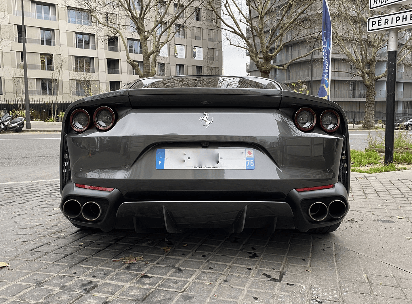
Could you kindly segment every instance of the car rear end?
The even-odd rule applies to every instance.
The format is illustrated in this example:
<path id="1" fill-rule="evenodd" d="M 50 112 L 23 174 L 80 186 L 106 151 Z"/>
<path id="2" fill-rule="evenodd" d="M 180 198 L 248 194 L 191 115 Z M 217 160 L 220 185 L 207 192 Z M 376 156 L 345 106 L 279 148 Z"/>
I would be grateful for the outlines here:
<path id="1" fill-rule="evenodd" d="M 347 195 L 349 187 L 349 151 L 346 119 L 338 105 L 324 100 L 287 91 L 276 84 L 267 88 L 251 87 L 154 87 L 132 88 L 93 97 L 76 102 L 68 109 L 62 132 L 61 171 L 62 211 L 73 224 L 80 227 L 96 227 L 106 231 L 115 228 L 131 228 L 140 233 L 151 227 L 157 228 L 164 227 L 170 232 L 177 232 L 188 227 L 223 227 L 238 233 L 245 227 L 297 228 L 302 231 L 337 226 L 348 211 Z"/>

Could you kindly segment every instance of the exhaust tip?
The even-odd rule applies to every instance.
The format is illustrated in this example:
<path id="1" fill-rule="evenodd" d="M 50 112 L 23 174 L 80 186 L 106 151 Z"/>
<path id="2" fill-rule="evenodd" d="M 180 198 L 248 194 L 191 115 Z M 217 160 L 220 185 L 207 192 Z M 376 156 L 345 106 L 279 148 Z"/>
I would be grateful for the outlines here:
<path id="1" fill-rule="evenodd" d="M 315 202 L 309 207 L 308 212 L 309 215 L 312 220 L 317 221 L 321 221 L 325 219 L 327 217 L 328 213 L 328 207 L 322 202 Z"/>
<path id="2" fill-rule="evenodd" d="M 70 200 L 65 201 L 62 207 L 63 213 L 63 214 L 69 218 L 74 218 L 78 217 L 81 213 L 82 207 L 80 203 L 76 200 L 72 199 L 68 199 Z"/>
<path id="3" fill-rule="evenodd" d="M 84 218 L 89 221 L 93 221 L 99 218 L 101 214 L 101 209 L 99 205 L 95 202 L 86 202 L 83 206 L 81 212 Z"/>
<path id="4" fill-rule="evenodd" d="M 329 205 L 329 215 L 334 218 L 340 218 L 344 216 L 346 214 L 347 210 L 347 206 L 343 201 L 339 200 L 333 200 Z"/>

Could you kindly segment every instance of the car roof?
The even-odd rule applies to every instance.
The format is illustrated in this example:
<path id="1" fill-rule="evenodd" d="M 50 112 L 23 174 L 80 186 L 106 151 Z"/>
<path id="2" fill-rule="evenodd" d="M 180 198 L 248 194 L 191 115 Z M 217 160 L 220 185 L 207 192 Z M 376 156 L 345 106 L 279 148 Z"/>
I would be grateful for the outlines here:
<path id="1" fill-rule="evenodd" d="M 225 76 L 203 75 L 195 75 L 193 76 L 177 76 L 159 77 L 139 78 L 127 84 L 122 88 L 128 90 L 132 89 L 153 88 L 212 88 L 235 89 L 247 88 L 260 89 L 271 89 L 280 90 L 284 89 L 281 84 L 271 79 L 252 76 Z"/>

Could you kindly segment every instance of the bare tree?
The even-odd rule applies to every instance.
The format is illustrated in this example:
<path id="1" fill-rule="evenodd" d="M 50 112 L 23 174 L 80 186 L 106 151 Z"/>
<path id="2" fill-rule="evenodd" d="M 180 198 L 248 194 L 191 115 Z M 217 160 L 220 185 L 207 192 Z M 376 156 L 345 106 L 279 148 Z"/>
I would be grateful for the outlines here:
<path id="1" fill-rule="evenodd" d="M 192 20 L 195 13 L 194 4 L 199 2 L 199 0 L 180 0 L 175 2 L 174 0 L 114 0 L 110 1 L 102 0 L 86 0 L 80 2 L 91 14 L 94 21 L 96 21 L 98 26 L 103 26 L 109 35 L 115 35 L 119 37 L 126 51 L 126 55 L 127 61 L 141 78 L 156 75 L 156 67 L 157 57 L 162 49 L 174 36 L 176 32 L 180 32 L 184 26 Z M 139 36 L 141 53 L 143 57 L 143 70 L 139 63 L 131 58 L 126 35 L 128 31 L 136 32 Z"/>
<path id="2" fill-rule="evenodd" d="M 388 36 L 387 31 L 367 32 L 367 18 L 378 13 L 369 9 L 369 0 L 330 0 L 330 4 L 332 17 L 333 43 L 338 46 L 340 50 L 346 57 L 347 61 L 351 63 L 354 68 L 353 77 L 360 77 L 366 88 L 366 95 L 365 114 L 363 123 L 363 127 L 369 129 L 374 127 L 376 89 L 375 91 L 376 81 L 387 76 L 387 69 L 377 75 L 376 66 L 379 61 L 386 60 L 385 56 L 382 56 L 386 49 L 388 42 Z M 398 63 L 406 60 L 411 48 L 411 33 L 407 30 L 401 30 L 399 34 L 400 47 L 398 53 Z"/>
<path id="3" fill-rule="evenodd" d="M 296 57 L 281 65 L 277 65 L 274 60 L 287 44 L 289 42 L 302 39 L 306 40 L 314 34 L 310 29 L 313 27 L 306 15 L 310 12 L 315 0 L 246 0 L 245 2 L 241 0 L 222 0 L 222 10 L 220 10 L 220 1 L 218 6 L 214 0 L 208 0 L 207 5 L 216 15 L 217 19 L 221 21 L 222 27 L 229 44 L 245 50 L 249 54 L 250 58 L 256 65 L 262 76 L 267 78 L 272 69 L 286 69 L 293 62 L 299 59 L 306 57 L 319 48 L 312 50 L 309 49 L 300 56 Z"/>

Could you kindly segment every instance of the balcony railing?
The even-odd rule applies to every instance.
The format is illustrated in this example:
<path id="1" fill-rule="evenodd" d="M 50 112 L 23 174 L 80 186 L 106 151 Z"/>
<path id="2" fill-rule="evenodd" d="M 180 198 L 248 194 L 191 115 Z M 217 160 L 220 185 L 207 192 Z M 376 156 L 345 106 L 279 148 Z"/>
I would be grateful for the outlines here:
<path id="1" fill-rule="evenodd" d="M 108 51 L 118 52 L 118 46 L 108 46 Z"/>
<path id="2" fill-rule="evenodd" d="M 89 44 L 89 46 L 87 47 L 83 45 L 79 44 L 77 44 L 76 48 L 83 49 L 87 49 L 96 50 L 96 45 L 94 44 Z"/>
<path id="3" fill-rule="evenodd" d="M 94 67 L 85 68 L 81 69 L 83 68 L 78 68 L 74 67 L 73 70 L 74 72 L 87 73 L 95 73 L 95 71 Z"/>
<path id="4" fill-rule="evenodd" d="M 108 68 L 108 74 L 120 74 L 120 69 L 116 68 Z"/>
<path id="5" fill-rule="evenodd" d="M 46 40 L 31 38 L 26 38 L 26 43 L 37 44 L 39 44 L 51 46 L 55 46 L 55 40 Z M 23 38 L 21 37 L 16 37 L 14 42 L 23 43 Z"/>
<path id="6" fill-rule="evenodd" d="M 82 90 L 72 90 L 71 93 L 71 95 L 76 96 L 91 96 L 91 94 L 89 93 L 89 95 L 86 91 Z M 88 91 L 90 92 L 92 90 Z"/>
<path id="7" fill-rule="evenodd" d="M 52 65 L 43 65 L 31 64 L 27 64 L 27 69 L 32 70 L 41 70 L 50 71 L 54 71 L 54 66 Z M 18 66 L 18 68 L 23 69 L 24 67 L 23 63 L 19 63 Z"/>
<path id="8" fill-rule="evenodd" d="M 366 91 L 362 91 L 344 90 L 335 90 L 337 91 L 333 91 L 331 95 L 332 95 L 333 98 L 366 98 Z"/>
<path id="9" fill-rule="evenodd" d="M 47 90 L 36 89 L 38 90 L 28 90 L 30 96 L 31 95 L 36 95 L 49 96 L 53 96 L 57 95 L 57 90 L 53 91 L 51 90 L 45 91 Z"/>
<path id="10" fill-rule="evenodd" d="M 52 21 L 56 21 L 57 20 L 55 15 L 48 15 L 38 14 L 34 12 L 29 12 L 25 11 L 24 14 L 25 17 L 37 19 Z M 22 15 L 21 11 L 15 10 L 14 13 L 15 16 L 20 16 Z"/>

